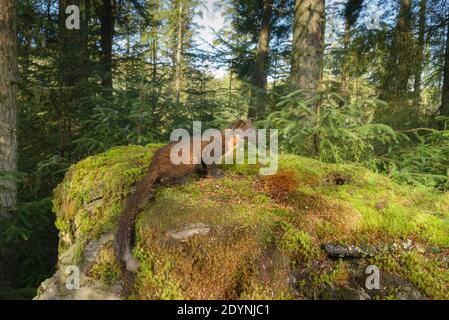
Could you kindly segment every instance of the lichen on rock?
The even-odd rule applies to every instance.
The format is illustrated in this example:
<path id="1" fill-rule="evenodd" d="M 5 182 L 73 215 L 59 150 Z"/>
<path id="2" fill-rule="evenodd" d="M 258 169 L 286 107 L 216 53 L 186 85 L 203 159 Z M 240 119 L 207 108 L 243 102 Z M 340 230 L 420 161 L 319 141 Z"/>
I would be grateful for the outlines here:
<path id="1" fill-rule="evenodd" d="M 449 196 L 428 189 L 397 185 L 387 178 L 352 164 L 329 164 L 297 156 L 280 154 L 280 170 L 275 176 L 263 178 L 257 175 L 258 169 L 248 165 L 225 165 L 223 179 L 197 179 L 180 186 L 161 188 L 140 214 L 136 228 L 136 243 L 132 254 L 141 262 L 131 299 L 349 299 L 449 299 L 449 267 L 447 261 L 449 242 Z M 52 278 L 42 283 L 37 299 L 118 299 L 121 288 L 121 275 L 112 248 L 114 227 L 127 196 L 146 172 L 153 153 L 160 145 L 118 147 L 86 159 L 71 167 L 62 183 L 54 191 L 54 206 L 60 238 L 58 270 Z M 330 258 L 322 248 L 326 244 L 389 249 L 348 259 Z M 373 263 L 380 268 L 386 280 L 381 290 L 365 289 L 365 268 Z M 80 269 L 80 289 L 69 290 L 65 284 L 70 276 L 65 270 L 72 265 Z M 379 209 L 380 202 L 389 204 Z"/>

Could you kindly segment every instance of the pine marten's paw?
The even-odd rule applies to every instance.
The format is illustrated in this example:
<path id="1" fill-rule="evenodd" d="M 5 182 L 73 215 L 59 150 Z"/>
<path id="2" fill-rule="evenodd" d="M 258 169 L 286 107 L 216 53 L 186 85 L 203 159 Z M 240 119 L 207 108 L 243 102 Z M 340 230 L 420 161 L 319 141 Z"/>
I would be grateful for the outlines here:
<path id="1" fill-rule="evenodd" d="M 222 172 L 218 171 L 213 177 L 213 178 L 218 179 L 222 179 L 224 178 L 224 174 Z"/>

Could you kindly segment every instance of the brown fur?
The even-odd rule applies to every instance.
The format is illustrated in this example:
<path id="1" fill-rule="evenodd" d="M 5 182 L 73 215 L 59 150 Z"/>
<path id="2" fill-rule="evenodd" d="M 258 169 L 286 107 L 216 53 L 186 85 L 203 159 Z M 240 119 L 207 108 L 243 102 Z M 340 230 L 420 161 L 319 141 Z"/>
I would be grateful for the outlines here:
<path id="1" fill-rule="evenodd" d="M 142 208 L 154 194 L 154 190 L 160 186 L 171 186 L 181 184 L 190 176 L 201 173 L 206 173 L 210 176 L 216 178 L 222 176 L 215 164 L 207 165 L 203 163 L 199 164 L 182 164 L 176 165 L 171 162 L 170 156 L 171 148 L 178 142 L 173 142 L 156 151 L 153 158 L 147 174 L 143 180 L 138 183 L 135 189 L 128 198 L 126 202 L 125 207 L 119 218 L 115 239 L 115 251 L 123 272 L 124 285 L 123 294 L 128 295 L 132 291 L 135 275 L 139 266 L 138 262 L 132 256 L 131 248 L 136 218 Z M 251 123 L 241 120 L 237 120 L 231 124 L 230 129 L 234 130 L 239 129 L 243 131 L 253 128 Z M 201 150 L 210 142 L 202 142 Z M 223 151 L 225 147 L 225 140 L 223 135 Z M 190 148 L 192 149 L 192 142 Z"/>

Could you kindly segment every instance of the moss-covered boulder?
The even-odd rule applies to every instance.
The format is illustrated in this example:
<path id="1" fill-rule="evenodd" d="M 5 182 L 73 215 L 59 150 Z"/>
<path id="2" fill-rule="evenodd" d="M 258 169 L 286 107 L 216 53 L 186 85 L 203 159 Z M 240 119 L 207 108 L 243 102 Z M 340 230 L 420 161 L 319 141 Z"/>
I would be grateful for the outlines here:
<path id="1" fill-rule="evenodd" d="M 449 299 L 449 196 L 426 189 L 397 185 L 385 177 L 354 165 L 327 164 L 293 155 L 280 155 L 279 171 L 275 176 L 260 177 L 256 166 L 243 165 L 225 166 L 223 180 L 197 179 L 177 187 L 160 188 L 154 200 L 148 203 L 138 219 L 134 255 L 141 263 L 132 298 L 137 299 L 327 299 L 388 299 Z M 45 281 L 39 289 L 37 299 L 117 299 L 121 288 L 121 273 L 112 251 L 113 231 L 125 200 L 137 181 L 143 178 L 153 153 L 161 145 L 150 145 L 146 147 L 132 146 L 114 148 L 102 154 L 90 157 L 73 166 L 67 173 L 65 179 L 55 190 L 54 205 L 60 237 L 58 270 L 54 277 Z M 364 285 L 368 276 L 365 272 L 368 265 L 379 267 L 381 277 L 379 289 L 369 289 Z M 355 256 L 334 256 L 324 249 L 334 246 L 341 248 L 357 248 L 361 253 Z M 73 280 L 74 268 L 79 270 L 79 288 Z"/>

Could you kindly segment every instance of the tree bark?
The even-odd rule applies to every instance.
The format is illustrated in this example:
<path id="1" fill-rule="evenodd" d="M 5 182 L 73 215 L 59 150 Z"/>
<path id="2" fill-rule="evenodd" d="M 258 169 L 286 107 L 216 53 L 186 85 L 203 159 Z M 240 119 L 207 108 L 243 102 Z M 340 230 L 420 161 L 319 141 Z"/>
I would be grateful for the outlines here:
<path id="1" fill-rule="evenodd" d="M 351 28 L 348 22 L 349 21 L 345 21 L 345 29 L 343 39 L 343 45 L 344 53 L 342 65 L 341 80 L 341 88 L 342 92 L 346 95 L 348 89 L 349 69 L 349 60 L 350 56 L 348 50 L 349 52 L 349 47 L 351 36 Z"/>
<path id="2" fill-rule="evenodd" d="M 425 38 L 426 24 L 426 20 L 427 0 L 420 0 L 419 22 L 418 39 L 417 58 L 415 74 L 414 83 L 414 88 L 415 104 L 421 104 L 421 90 L 422 74 L 424 62 L 425 48 Z"/>
<path id="3" fill-rule="evenodd" d="M 253 90 L 251 96 L 255 98 L 250 105 L 248 112 L 248 118 L 254 118 L 257 116 L 258 110 L 261 106 L 258 99 L 260 95 L 259 93 L 266 91 L 267 87 L 267 78 L 268 56 L 270 36 L 270 30 L 273 7 L 273 0 L 264 0 L 264 8 L 262 18 L 261 28 L 259 35 L 257 50 L 256 54 L 254 75 L 252 83 L 254 87 L 258 88 L 260 90 Z"/>
<path id="4" fill-rule="evenodd" d="M 307 98 L 315 95 L 318 89 L 321 79 L 323 48 L 323 30 L 325 7 L 325 0 L 296 0 L 295 5 L 295 10 L 292 51 L 292 75 L 291 80 L 293 89 L 299 89 L 306 93 Z"/>
<path id="5" fill-rule="evenodd" d="M 59 33 L 58 37 L 59 43 L 58 66 L 59 72 L 59 82 L 63 88 L 59 118 L 58 123 L 60 141 L 57 148 L 61 157 L 71 160 L 71 149 L 70 145 L 72 139 L 75 116 L 76 112 L 79 107 L 79 99 L 89 95 L 89 88 L 88 83 L 89 73 L 88 32 L 88 21 L 89 15 L 88 5 L 91 0 L 60 0 L 59 5 Z M 70 5 L 76 5 L 80 11 L 80 29 L 68 29 L 66 25 L 66 20 L 69 16 L 66 12 L 66 8 Z"/>
<path id="6" fill-rule="evenodd" d="M 112 78 L 112 51 L 114 28 L 114 22 L 113 7 L 112 0 L 102 0 L 102 3 L 100 7 L 100 11 L 101 35 L 101 52 L 102 80 L 101 84 L 104 89 L 103 94 L 105 98 L 110 99 L 112 96 L 112 89 L 113 85 Z"/>
<path id="7" fill-rule="evenodd" d="M 442 102 L 440 110 L 440 115 L 449 117 L 449 22 L 447 28 L 445 58 L 443 75 L 444 81 L 443 79 L 442 98 Z"/>
<path id="8" fill-rule="evenodd" d="M 86 93 L 81 89 L 87 84 L 88 76 L 88 72 L 87 68 L 89 59 L 88 52 L 88 13 L 87 6 L 88 0 L 61 0 L 59 3 L 60 29 L 60 33 L 59 37 L 60 41 L 59 68 L 62 84 L 68 87 L 75 87 L 74 96 L 78 98 Z M 70 30 L 66 28 L 66 20 L 68 16 L 65 12 L 67 7 L 72 4 L 77 6 L 80 10 L 80 30 L 72 29 Z"/>
<path id="9" fill-rule="evenodd" d="M 17 76 L 18 72 L 17 59 L 17 23 L 16 18 L 17 0 L 0 0 L 0 172 L 12 172 L 17 170 L 17 136 L 16 131 L 17 119 L 17 106 L 16 102 L 17 88 Z M 10 217 L 12 213 L 15 209 L 17 196 L 17 187 L 15 182 L 11 179 L 0 177 L 0 218 Z"/>
<path id="10" fill-rule="evenodd" d="M 389 62 L 387 66 L 387 73 L 384 82 L 384 90 L 387 94 L 387 100 L 398 97 L 406 97 L 408 90 L 408 82 L 412 73 L 413 66 L 415 62 L 411 59 L 411 52 L 413 52 L 413 44 L 411 32 L 411 0 L 400 0 L 400 9 L 397 18 L 396 26 L 394 31 L 390 53 Z"/>
<path id="11" fill-rule="evenodd" d="M 348 83 L 350 76 L 350 54 L 349 49 L 351 38 L 352 29 L 358 18 L 363 4 L 363 0 L 347 0 L 344 10 L 345 27 L 344 31 L 343 40 L 343 46 L 344 52 L 342 65 L 341 78 L 341 89 L 346 97 L 348 90 L 347 82 Z"/>
<path id="12" fill-rule="evenodd" d="M 155 111 L 158 100 L 159 95 L 158 93 L 160 89 L 159 86 L 157 76 L 158 78 L 158 41 L 159 43 L 158 35 L 158 22 L 155 21 L 152 27 L 151 35 L 152 35 L 151 46 L 151 50 L 152 72 L 152 106 L 153 104 L 152 110 Z M 158 10 L 157 6 L 152 10 Z"/>
<path id="13" fill-rule="evenodd" d="M 176 60 L 176 72 L 175 76 L 176 96 L 176 105 L 179 106 L 180 104 L 181 83 L 182 71 L 182 59 L 183 37 L 183 10 L 184 8 L 182 0 L 179 0 L 178 7 L 178 14 L 177 33 L 177 37 Z"/>

